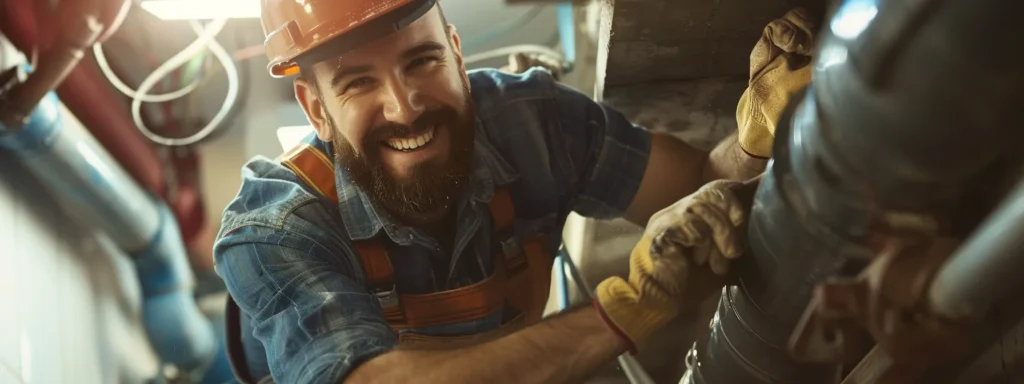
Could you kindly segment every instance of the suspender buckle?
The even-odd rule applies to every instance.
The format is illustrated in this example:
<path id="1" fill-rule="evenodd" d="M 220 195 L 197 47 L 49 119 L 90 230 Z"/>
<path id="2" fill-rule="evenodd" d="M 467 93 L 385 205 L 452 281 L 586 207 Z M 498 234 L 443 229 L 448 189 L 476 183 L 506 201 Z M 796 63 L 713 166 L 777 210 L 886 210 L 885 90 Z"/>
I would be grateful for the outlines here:
<path id="1" fill-rule="evenodd" d="M 503 240 L 500 240 L 500 244 L 502 252 L 506 259 L 512 259 L 521 255 L 523 251 L 522 250 L 522 245 L 519 240 L 518 236 L 511 236 Z"/>
<path id="2" fill-rule="evenodd" d="M 377 298 L 382 308 L 395 307 L 399 305 L 399 298 L 394 284 L 393 283 L 389 289 L 383 289 L 377 288 L 372 290 L 372 294 Z"/>
<path id="3" fill-rule="evenodd" d="M 513 235 L 505 238 L 499 241 L 501 251 L 504 257 L 505 267 L 510 276 L 515 275 L 525 270 L 527 266 L 527 263 L 522 244 L 518 236 Z"/>

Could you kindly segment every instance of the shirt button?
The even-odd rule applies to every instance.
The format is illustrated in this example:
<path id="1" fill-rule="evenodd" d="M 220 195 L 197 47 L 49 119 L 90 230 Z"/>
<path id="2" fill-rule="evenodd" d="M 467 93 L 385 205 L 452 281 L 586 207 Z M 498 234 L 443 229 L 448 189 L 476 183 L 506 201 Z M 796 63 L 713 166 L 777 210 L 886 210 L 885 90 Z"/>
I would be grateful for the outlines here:
<path id="1" fill-rule="evenodd" d="M 412 240 L 414 239 L 414 236 L 411 232 L 409 235 L 409 239 Z"/>

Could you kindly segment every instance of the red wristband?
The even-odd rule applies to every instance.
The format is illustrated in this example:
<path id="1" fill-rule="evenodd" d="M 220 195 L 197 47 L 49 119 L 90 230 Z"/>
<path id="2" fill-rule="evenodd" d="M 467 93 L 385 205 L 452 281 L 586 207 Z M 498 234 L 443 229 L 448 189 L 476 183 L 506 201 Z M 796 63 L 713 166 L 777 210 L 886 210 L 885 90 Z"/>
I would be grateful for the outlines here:
<path id="1" fill-rule="evenodd" d="M 607 316 L 597 299 L 596 298 L 591 301 L 597 311 L 599 317 L 605 325 L 609 327 L 618 338 L 623 342 L 626 347 L 628 352 L 632 355 L 636 355 L 636 350 L 634 342 L 613 323 Z"/>

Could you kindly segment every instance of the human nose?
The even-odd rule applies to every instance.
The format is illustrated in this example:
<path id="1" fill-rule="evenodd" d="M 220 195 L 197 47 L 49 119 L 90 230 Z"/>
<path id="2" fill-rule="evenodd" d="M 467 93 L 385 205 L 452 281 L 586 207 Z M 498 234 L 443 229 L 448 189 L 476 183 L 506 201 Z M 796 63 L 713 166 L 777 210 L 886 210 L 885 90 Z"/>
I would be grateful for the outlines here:
<path id="1" fill-rule="evenodd" d="M 411 125 L 415 122 L 424 111 L 424 107 L 420 101 L 419 92 L 400 79 L 396 78 L 392 78 L 387 83 L 385 88 L 383 104 L 384 104 L 384 116 L 387 121 L 400 124 Z"/>

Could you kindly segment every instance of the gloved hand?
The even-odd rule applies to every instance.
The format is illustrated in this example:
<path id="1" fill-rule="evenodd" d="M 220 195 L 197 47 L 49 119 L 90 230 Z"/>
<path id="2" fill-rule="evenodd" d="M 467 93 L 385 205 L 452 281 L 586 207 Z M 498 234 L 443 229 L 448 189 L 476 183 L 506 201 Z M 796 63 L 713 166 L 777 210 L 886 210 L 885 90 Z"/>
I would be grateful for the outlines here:
<path id="1" fill-rule="evenodd" d="M 734 190 L 744 185 L 739 182 L 720 180 L 706 185 L 696 192 L 652 216 L 643 236 L 630 254 L 630 269 L 628 280 L 612 276 L 597 285 L 595 301 L 607 323 L 632 343 L 631 351 L 641 348 L 651 334 L 666 324 L 686 307 L 697 303 L 722 285 L 723 281 L 719 275 L 728 273 L 729 261 L 739 256 L 744 249 L 738 231 L 746 219 L 745 208 L 736 197 Z M 707 265 L 711 268 L 700 268 Z"/>
<path id="2" fill-rule="evenodd" d="M 767 158 L 771 156 L 775 129 L 779 122 L 782 113 L 793 95 L 808 84 L 811 80 L 811 58 L 817 26 L 805 9 L 795 8 L 767 25 L 750 55 L 750 64 L 749 85 L 741 97 L 737 107 L 738 138 L 741 148 L 750 155 Z"/>

